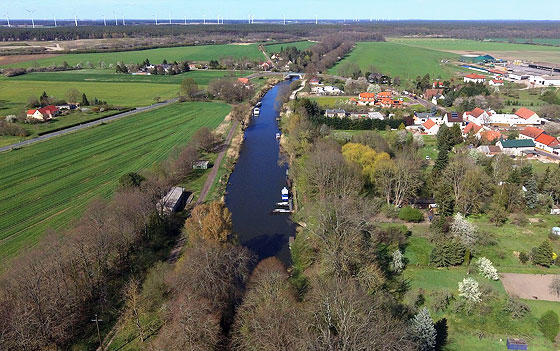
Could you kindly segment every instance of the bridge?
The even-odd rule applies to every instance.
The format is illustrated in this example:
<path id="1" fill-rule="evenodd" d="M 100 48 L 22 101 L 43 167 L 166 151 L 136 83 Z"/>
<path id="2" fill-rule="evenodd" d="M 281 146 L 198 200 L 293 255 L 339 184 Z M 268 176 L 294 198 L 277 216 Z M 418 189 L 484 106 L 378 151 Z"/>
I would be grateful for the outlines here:
<path id="1" fill-rule="evenodd" d="M 304 73 L 288 72 L 284 75 L 284 79 L 292 79 L 294 78 L 303 79 L 305 74 Z"/>

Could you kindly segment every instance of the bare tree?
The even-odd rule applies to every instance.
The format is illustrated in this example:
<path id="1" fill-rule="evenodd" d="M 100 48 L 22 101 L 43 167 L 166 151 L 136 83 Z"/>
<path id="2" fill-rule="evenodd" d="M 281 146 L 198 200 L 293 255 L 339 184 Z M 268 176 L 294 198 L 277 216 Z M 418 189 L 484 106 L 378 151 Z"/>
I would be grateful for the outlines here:
<path id="1" fill-rule="evenodd" d="M 551 294 L 555 294 L 558 297 L 560 297 L 560 277 L 554 277 L 549 286 L 549 290 Z"/>

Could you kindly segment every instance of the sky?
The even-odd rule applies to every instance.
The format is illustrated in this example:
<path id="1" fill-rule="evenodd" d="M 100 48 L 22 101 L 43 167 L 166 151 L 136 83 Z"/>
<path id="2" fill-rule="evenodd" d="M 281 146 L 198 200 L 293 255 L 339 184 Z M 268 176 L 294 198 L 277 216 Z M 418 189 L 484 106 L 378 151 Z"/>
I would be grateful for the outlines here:
<path id="1" fill-rule="evenodd" d="M 178 0 L 123 0 L 117 1 L 109 0 L 82 1 L 78 0 L 0 0 L 1 18 L 7 13 L 11 19 L 31 19 L 30 15 L 26 10 L 34 11 L 34 19 L 73 18 L 75 13 L 79 19 L 98 19 L 114 17 L 115 11 L 120 19 L 124 14 L 126 18 L 151 19 L 155 15 L 164 20 L 170 16 L 177 19 L 193 19 L 222 17 L 226 19 L 246 19 L 250 13 L 255 16 L 255 20 L 262 19 L 277 19 L 285 17 L 292 19 L 308 19 L 317 17 L 321 19 L 404 19 L 453 20 L 510 19 L 535 20 L 560 20 L 560 1 L 556 0 L 443 0 L 438 1 L 422 0 L 294 0 L 273 1 L 269 0 L 212 0 L 208 1 Z"/>

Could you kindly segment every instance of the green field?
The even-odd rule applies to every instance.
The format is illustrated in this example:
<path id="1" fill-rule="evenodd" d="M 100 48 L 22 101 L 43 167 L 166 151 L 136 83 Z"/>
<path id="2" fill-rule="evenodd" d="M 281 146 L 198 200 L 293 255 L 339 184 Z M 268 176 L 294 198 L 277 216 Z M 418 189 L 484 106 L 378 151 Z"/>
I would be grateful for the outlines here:
<path id="1" fill-rule="evenodd" d="M 114 122 L 46 141 L 1 155 L 0 160 L 0 242 L 0 261 L 12 257 L 21 249 L 37 242 L 47 228 L 59 228 L 66 225 L 81 214 L 91 199 L 98 196 L 107 197 L 111 195 L 120 176 L 125 173 L 149 168 L 156 162 L 165 158 L 175 146 L 185 144 L 196 130 L 204 125 L 214 129 L 230 110 L 230 106 L 222 103 L 184 103 L 169 106 L 153 111 L 128 117 Z"/>
<path id="2" fill-rule="evenodd" d="M 79 64 L 87 66 L 88 63 L 98 67 L 100 62 L 104 62 L 105 65 L 114 64 L 118 62 L 129 63 L 139 63 L 147 59 L 152 63 L 160 63 L 165 59 L 168 61 L 205 61 L 216 60 L 227 57 L 242 58 L 258 61 L 264 58 L 256 44 L 244 45 L 227 44 L 225 45 L 207 45 L 164 48 L 119 52 L 97 53 L 69 54 L 63 54 L 58 56 L 17 63 L 6 65 L 3 67 L 32 67 L 36 66 L 43 67 L 54 65 L 62 65 L 64 61 L 73 66 Z"/>
<path id="3" fill-rule="evenodd" d="M 489 40 L 500 42 L 527 44 L 535 44 L 540 45 L 538 44 L 547 45 L 560 46 L 560 39 L 552 39 L 532 38 L 528 39 L 520 38 L 493 38 Z"/>
<path id="4" fill-rule="evenodd" d="M 300 42 L 295 42 L 285 43 L 266 45 L 265 48 L 267 52 L 272 53 L 280 52 L 282 48 L 289 47 L 295 47 L 300 50 L 304 50 L 316 44 L 316 43 L 308 41 L 298 41 Z"/>
<path id="5" fill-rule="evenodd" d="M 232 71 L 210 70 L 201 70 L 191 71 L 176 75 L 152 75 L 146 76 L 142 75 L 118 74 L 112 69 L 85 69 L 76 71 L 48 72 L 32 73 L 9 78 L 9 81 L 24 81 L 47 82 L 85 82 L 132 83 L 167 84 L 181 84 L 182 80 L 186 78 L 192 78 L 200 85 L 207 86 L 211 80 L 225 76 L 242 77 L 250 74 L 252 71 Z"/>
<path id="6" fill-rule="evenodd" d="M 414 79 L 419 75 L 424 76 L 427 72 L 433 77 L 449 78 L 454 76 L 463 70 L 456 66 L 450 63 L 442 63 L 441 60 L 457 60 L 459 55 L 451 53 L 445 53 L 440 51 L 406 45 L 390 42 L 360 42 L 352 52 L 347 57 L 334 67 L 329 70 L 330 73 L 336 74 L 339 66 L 345 62 L 354 62 L 358 64 L 363 72 L 367 72 L 372 65 L 381 72 L 390 75 L 394 77 L 398 76 L 402 79 Z"/>
<path id="7" fill-rule="evenodd" d="M 543 62 L 560 63 L 560 47 L 537 45 L 533 45 L 487 41 L 480 41 L 460 39 L 440 38 L 389 38 L 388 41 L 392 43 L 435 50 L 443 52 L 466 53 L 490 54 L 502 59 L 518 59 Z"/>

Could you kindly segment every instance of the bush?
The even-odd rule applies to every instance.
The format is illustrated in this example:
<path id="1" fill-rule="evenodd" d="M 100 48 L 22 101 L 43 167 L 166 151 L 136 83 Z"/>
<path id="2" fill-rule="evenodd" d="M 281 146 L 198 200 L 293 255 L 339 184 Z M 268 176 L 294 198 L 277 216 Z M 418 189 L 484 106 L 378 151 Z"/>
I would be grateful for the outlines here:
<path id="1" fill-rule="evenodd" d="M 460 265 L 464 262 L 465 255 L 466 249 L 461 243 L 456 240 L 440 240 L 433 249 L 431 253 L 430 262 L 437 267 L 444 267 Z"/>
<path id="2" fill-rule="evenodd" d="M 432 299 L 432 303 L 431 304 L 433 311 L 438 312 L 442 312 L 446 310 L 453 299 L 453 295 L 447 290 L 434 290 L 431 295 Z"/>
<path id="3" fill-rule="evenodd" d="M 504 306 L 504 311 L 511 314 L 511 318 L 518 319 L 523 317 L 531 311 L 529 306 L 521 301 L 520 299 L 514 297 L 510 297 L 505 307 Z"/>
<path id="4" fill-rule="evenodd" d="M 560 327 L 558 319 L 558 315 L 553 311 L 549 310 L 541 316 L 537 323 L 540 331 L 543 333 L 546 338 L 553 342 L 554 342 L 557 335 L 560 330 Z"/>
<path id="5" fill-rule="evenodd" d="M 392 218 L 398 218 L 400 213 L 400 212 L 399 208 L 391 205 L 389 205 L 386 210 L 386 213 L 387 217 Z"/>
<path id="6" fill-rule="evenodd" d="M 411 207 L 412 206 L 406 206 L 401 209 L 398 215 L 399 219 L 409 222 L 415 222 L 417 223 L 423 221 L 424 219 L 423 213 L 419 210 Z"/>
<path id="7" fill-rule="evenodd" d="M 545 240 L 541 245 L 532 249 L 532 260 L 534 264 L 546 267 L 550 267 L 554 261 L 552 247 L 549 240 Z"/>
<path id="8" fill-rule="evenodd" d="M 529 261 L 530 257 L 526 252 L 523 251 L 519 253 L 519 258 L 520 262 L 524 264 Z"/>

